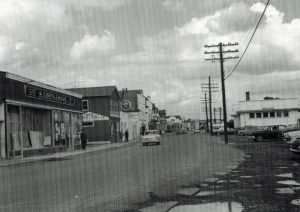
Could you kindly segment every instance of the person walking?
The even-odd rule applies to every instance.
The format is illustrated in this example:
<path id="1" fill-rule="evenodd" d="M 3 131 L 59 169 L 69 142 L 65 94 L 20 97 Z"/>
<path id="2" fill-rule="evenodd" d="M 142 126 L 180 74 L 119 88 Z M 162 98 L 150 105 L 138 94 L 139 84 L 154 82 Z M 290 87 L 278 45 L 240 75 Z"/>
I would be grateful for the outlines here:
<path id="1" fill-rule="evenodd" d="M 85 150 L 86 149 L 87 139 L 87 135 L 84 129 L 82 129 L 80 136 L 82 149 Z"/>
<path id="2" fill-rule="evenodd" d="M 119 131 L 119 137 L 121 142 L 122 142 L 123 136 L 123 132 L 121 131 Z"/>
<path id="3" fill-rule="evenodd" d="M 125 138 L 127 143 L 128 141 L 129 133 L 127 128 L 126 130 L 125 133 Z"/>

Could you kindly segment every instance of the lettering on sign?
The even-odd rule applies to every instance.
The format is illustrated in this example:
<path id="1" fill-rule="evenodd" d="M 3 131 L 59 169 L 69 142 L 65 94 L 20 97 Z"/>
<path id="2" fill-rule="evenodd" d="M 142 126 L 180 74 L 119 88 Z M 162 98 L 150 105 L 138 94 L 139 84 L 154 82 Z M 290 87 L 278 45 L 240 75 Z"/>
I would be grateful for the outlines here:
<path id="1" fill-rule="evenodd" d="M 71 105 L 71 106 L 75 104 L 75 98 L 73 97 L 68 96 L 54 93 L 54 92 L 43 90 L 42 89 L 29 86 L 26 86 L 25 84 L 24 88 L 25 92 L 25 96 L 29 97 L 43 100 L 53 102 L 67 105 Z"/>

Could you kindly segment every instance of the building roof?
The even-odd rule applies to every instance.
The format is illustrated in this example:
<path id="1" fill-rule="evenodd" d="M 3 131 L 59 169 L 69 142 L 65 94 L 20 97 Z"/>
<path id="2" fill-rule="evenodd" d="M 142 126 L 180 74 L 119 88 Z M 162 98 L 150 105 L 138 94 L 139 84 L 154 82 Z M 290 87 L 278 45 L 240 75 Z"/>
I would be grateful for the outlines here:
<path id="1" fill-rule="evenodd" d="M 71 90 L 67 90 L 50 85 L 40 82 L 34 80 L 18 75 L 7 72 L 0 71 L 0 73 L 1 73 L 7 78 L 21 82 L 25 83 L 29 85 L 32 85 L 47 89 L 53 91 L 68 95 L 77 97 L 78 98 L 82 98 L 82 95 L 81 95 L 76 92 L 72 92 Z"/>
<path id="2" fill-rule="evenodd" d="M 67 89 L 74 92 L 79 93 L 84 97 L 96 97 L 111 96 L 115 89 L 117 92 L 117 90 L 116 86 L 104 86 L 100 87 L 93 87 L 77 88 L 73 88 Z M 116 91 L 117 95 L 119 95 L 118 91 L 117 93 Z"/>

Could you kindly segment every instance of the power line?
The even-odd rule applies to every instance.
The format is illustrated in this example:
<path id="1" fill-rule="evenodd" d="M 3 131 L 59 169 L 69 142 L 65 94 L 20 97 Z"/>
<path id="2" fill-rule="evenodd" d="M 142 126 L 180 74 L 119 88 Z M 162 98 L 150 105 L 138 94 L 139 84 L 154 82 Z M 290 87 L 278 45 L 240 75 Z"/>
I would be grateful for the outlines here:
<path id="1" fill-rule="evenodd" d="M 270 0 L 267 1 L 269 2 L 267 2 L 263 12 L 257 24 L 249 41 L 246 46 L 246 47 L 243 52 L 241 56 L 236 64 L 232 70 L 225 78 L 225 80 L 229 78 L 236 69 L 241 61 L 247 50 L 250 44 L 253 39 L 256 32 L 263 17 L 268 6 L 270 2 Z"/>

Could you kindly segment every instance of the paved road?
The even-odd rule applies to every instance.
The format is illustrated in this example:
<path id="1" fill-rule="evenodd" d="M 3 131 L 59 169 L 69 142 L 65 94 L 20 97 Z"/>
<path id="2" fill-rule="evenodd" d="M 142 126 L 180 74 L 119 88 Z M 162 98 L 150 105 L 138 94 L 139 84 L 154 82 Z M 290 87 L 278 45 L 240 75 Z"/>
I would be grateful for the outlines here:
<path id="1" fill-rule="evenodd" d="M 57 212 L 64 211 L 87 211 L 91 212 L 122 210 L 130 208 L 136 203 L 146 202 L 149 198 L 149 192 L 162 196 L 166 196 L 176 192 L 182 186 L 197 182 L 212 176 L 216 172 L 223 172 L 226 166 L 241 159 L 242 152 L 233 148 L 229 145 L 226 146 L 215 137 L 211 139 L 209 135 L 193 134 L 188 135 L 170 136 L 164 137 L 160 146 L 150 146 L 144 147 L 140 144 L 129 147 L 77 156 L 68 160 L 54 161 L 43 161 L 20 165 L 0 168 L 0 211 L 14 211 L 30 212 L 53 211 Z"/>

